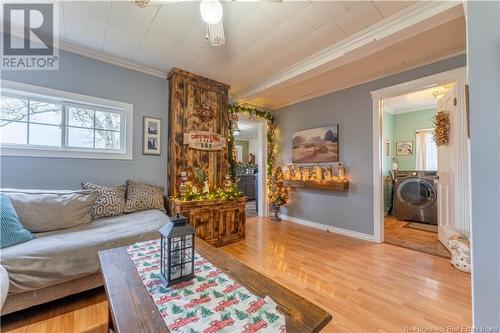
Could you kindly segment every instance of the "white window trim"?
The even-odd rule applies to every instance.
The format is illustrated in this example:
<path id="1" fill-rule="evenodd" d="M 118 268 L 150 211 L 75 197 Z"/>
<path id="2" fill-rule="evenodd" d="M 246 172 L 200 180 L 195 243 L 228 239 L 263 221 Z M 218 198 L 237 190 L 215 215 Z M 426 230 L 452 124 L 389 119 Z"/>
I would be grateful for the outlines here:
<path id="1" fill-rule="evenodd" d="M 124 140 L 124 147 L 114 152 L 107 150 L 80 148 L 34 146 L 26 145 L 4 144 L 0 144 L 0 156 L 15 156 L 38 157 L 65 158 L 104 159 L 113 159 L 132 160 L 133 130 L 133 105 L 131 104 L 68 92 L 6 80 L 0 80 L 0 93 L 9 93 L 20 94 L 35 97 L 46 98 L 83 105 L 95 106 L 107 109 L 118 109 L 124 111 L 124 119 L 125 123 L 123 127 L 124 131 L 123 135 L 121 136 Z"/>

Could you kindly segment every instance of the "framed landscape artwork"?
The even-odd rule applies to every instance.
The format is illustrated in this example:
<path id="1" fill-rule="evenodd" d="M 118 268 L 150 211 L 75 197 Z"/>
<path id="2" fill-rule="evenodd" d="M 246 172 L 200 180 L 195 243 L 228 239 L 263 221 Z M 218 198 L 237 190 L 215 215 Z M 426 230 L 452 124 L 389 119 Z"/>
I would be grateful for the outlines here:
<path id="1" fill-rule="evenodd" d="M 161 119 L 157 118 L 147 117 L 143 117 L 143 154 L 148 155 L 161 155 Z"/>
<path id="2" fill-rule="evenodd" d="M 413 155 L 413 142 L 411 141 L 406 141 L 404 142 L 397 142 L 396 147 L 396 155 L 399 156 L 409 156 Z"/>
<path id="3" fill-rule="evenodd" d="M 294 163 L 320 163 L 339 162 L 338 124 L 325 127 L 303 130 L 294 133 L 292 141 L 292 159 Z"/>

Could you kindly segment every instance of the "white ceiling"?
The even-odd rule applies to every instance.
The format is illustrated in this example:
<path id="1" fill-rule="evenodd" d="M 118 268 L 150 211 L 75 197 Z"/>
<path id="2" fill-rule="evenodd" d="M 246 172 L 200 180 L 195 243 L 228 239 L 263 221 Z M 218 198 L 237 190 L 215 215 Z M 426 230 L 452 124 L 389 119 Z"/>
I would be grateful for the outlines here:
<path id="1" fill-rule="evenodd" d="M 433 62 L 454 55 L 463 53 L 465 48 L 465 21 L 462 17 L 394 44 L 354 61 L 343 63 L 331 69 L 305 79 L 272 87 L 261 92 L 257 96 L 243 100 L 249 104 L 263 105 L 271 109 L 278 109 L 284 106 L 350 87 L 382 77 Z"/>
<path id="2" fill-rule="evenodd" d="M 159 73 L 166 73 L 171 67 L 178 67 L 231 85 L 231 93 L 240 100 L 272 108 L 283 106 L 306 96 L 320 93 L 316 87 L 302 85 L 302 96 L 266 95 L 261 91 L 252 95 L 247 90 L 258 86 L 264 80 L 331 46 L 363 33 L 375 24 L 381 24 L 417 6 L 414 1 L 281 1 L 238 1 L 224 2 L 224 26 L 226 37 L 226 45 L 212 48 L 205 38 L 205 26 L 200 17 L 198 2 L 153 3 L 145 8 L 139 8 L 127 1 L 106 2 L 65 1 L 61 3 L 60 31 L 62 43 L 71 50 L 91 50 L 93 54 L 116 58 L 125 63 L 145 67 Z M 393 63 L 404 61 L 409 57 L 408 52 L 387 50 L 388 54 L 395 51 L 396 56 L 383 56 L 391 67 L 396 67 Z M 446 47 L 437 47 L 436 52 L 430 51 L 428 57 L 456 52 L 456 44 L 445 43 Z M 380 56 L 369 66 L 380 66 Z M 418 48 L 413 51 L 419 54 L 423 51 Z M 437 23 L 425 25 L 434 28 Z M 456 35 L 463 34 L 460 28 Z M 444 23 L 451 19 L 438 21 Z"/>
<path id="3" fill-rule="evenodd" d="M 394 114 L 404 113 L 433 108 L 435 108 L 439 99 L 449 88 L 445 86 L 438 86 L 425 89 L 407 94 L 386 99 L 383 100 L 384 111 Z"/>

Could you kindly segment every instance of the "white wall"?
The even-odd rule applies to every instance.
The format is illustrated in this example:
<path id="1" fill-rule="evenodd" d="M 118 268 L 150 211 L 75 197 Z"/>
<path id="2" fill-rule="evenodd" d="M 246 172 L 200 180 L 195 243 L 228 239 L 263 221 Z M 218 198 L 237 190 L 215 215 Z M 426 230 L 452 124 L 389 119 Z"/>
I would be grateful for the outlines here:
<path id="1" fill-rule="evenodd" d="M 500 169 L 500 64 L 500 2 L 469 1 L 467 5 L 467 31 L 470 96 L 471 155 L 472 239 L 473 323 L 476 328 L 483 326 L 498 329 L 500 328 Z"/>

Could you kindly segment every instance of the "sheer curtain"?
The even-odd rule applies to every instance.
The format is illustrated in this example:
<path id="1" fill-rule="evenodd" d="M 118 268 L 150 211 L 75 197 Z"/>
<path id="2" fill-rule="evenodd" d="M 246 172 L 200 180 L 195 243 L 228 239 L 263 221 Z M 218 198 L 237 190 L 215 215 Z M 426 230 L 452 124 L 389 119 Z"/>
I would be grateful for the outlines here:
<path id="1" fill-rule="evenodd" d="M 433 137 L 433 129 L 427 129 L 423 130 L 418 130 L 416 133 L 416 170 L 437 170 L 437 147 Z"/>

